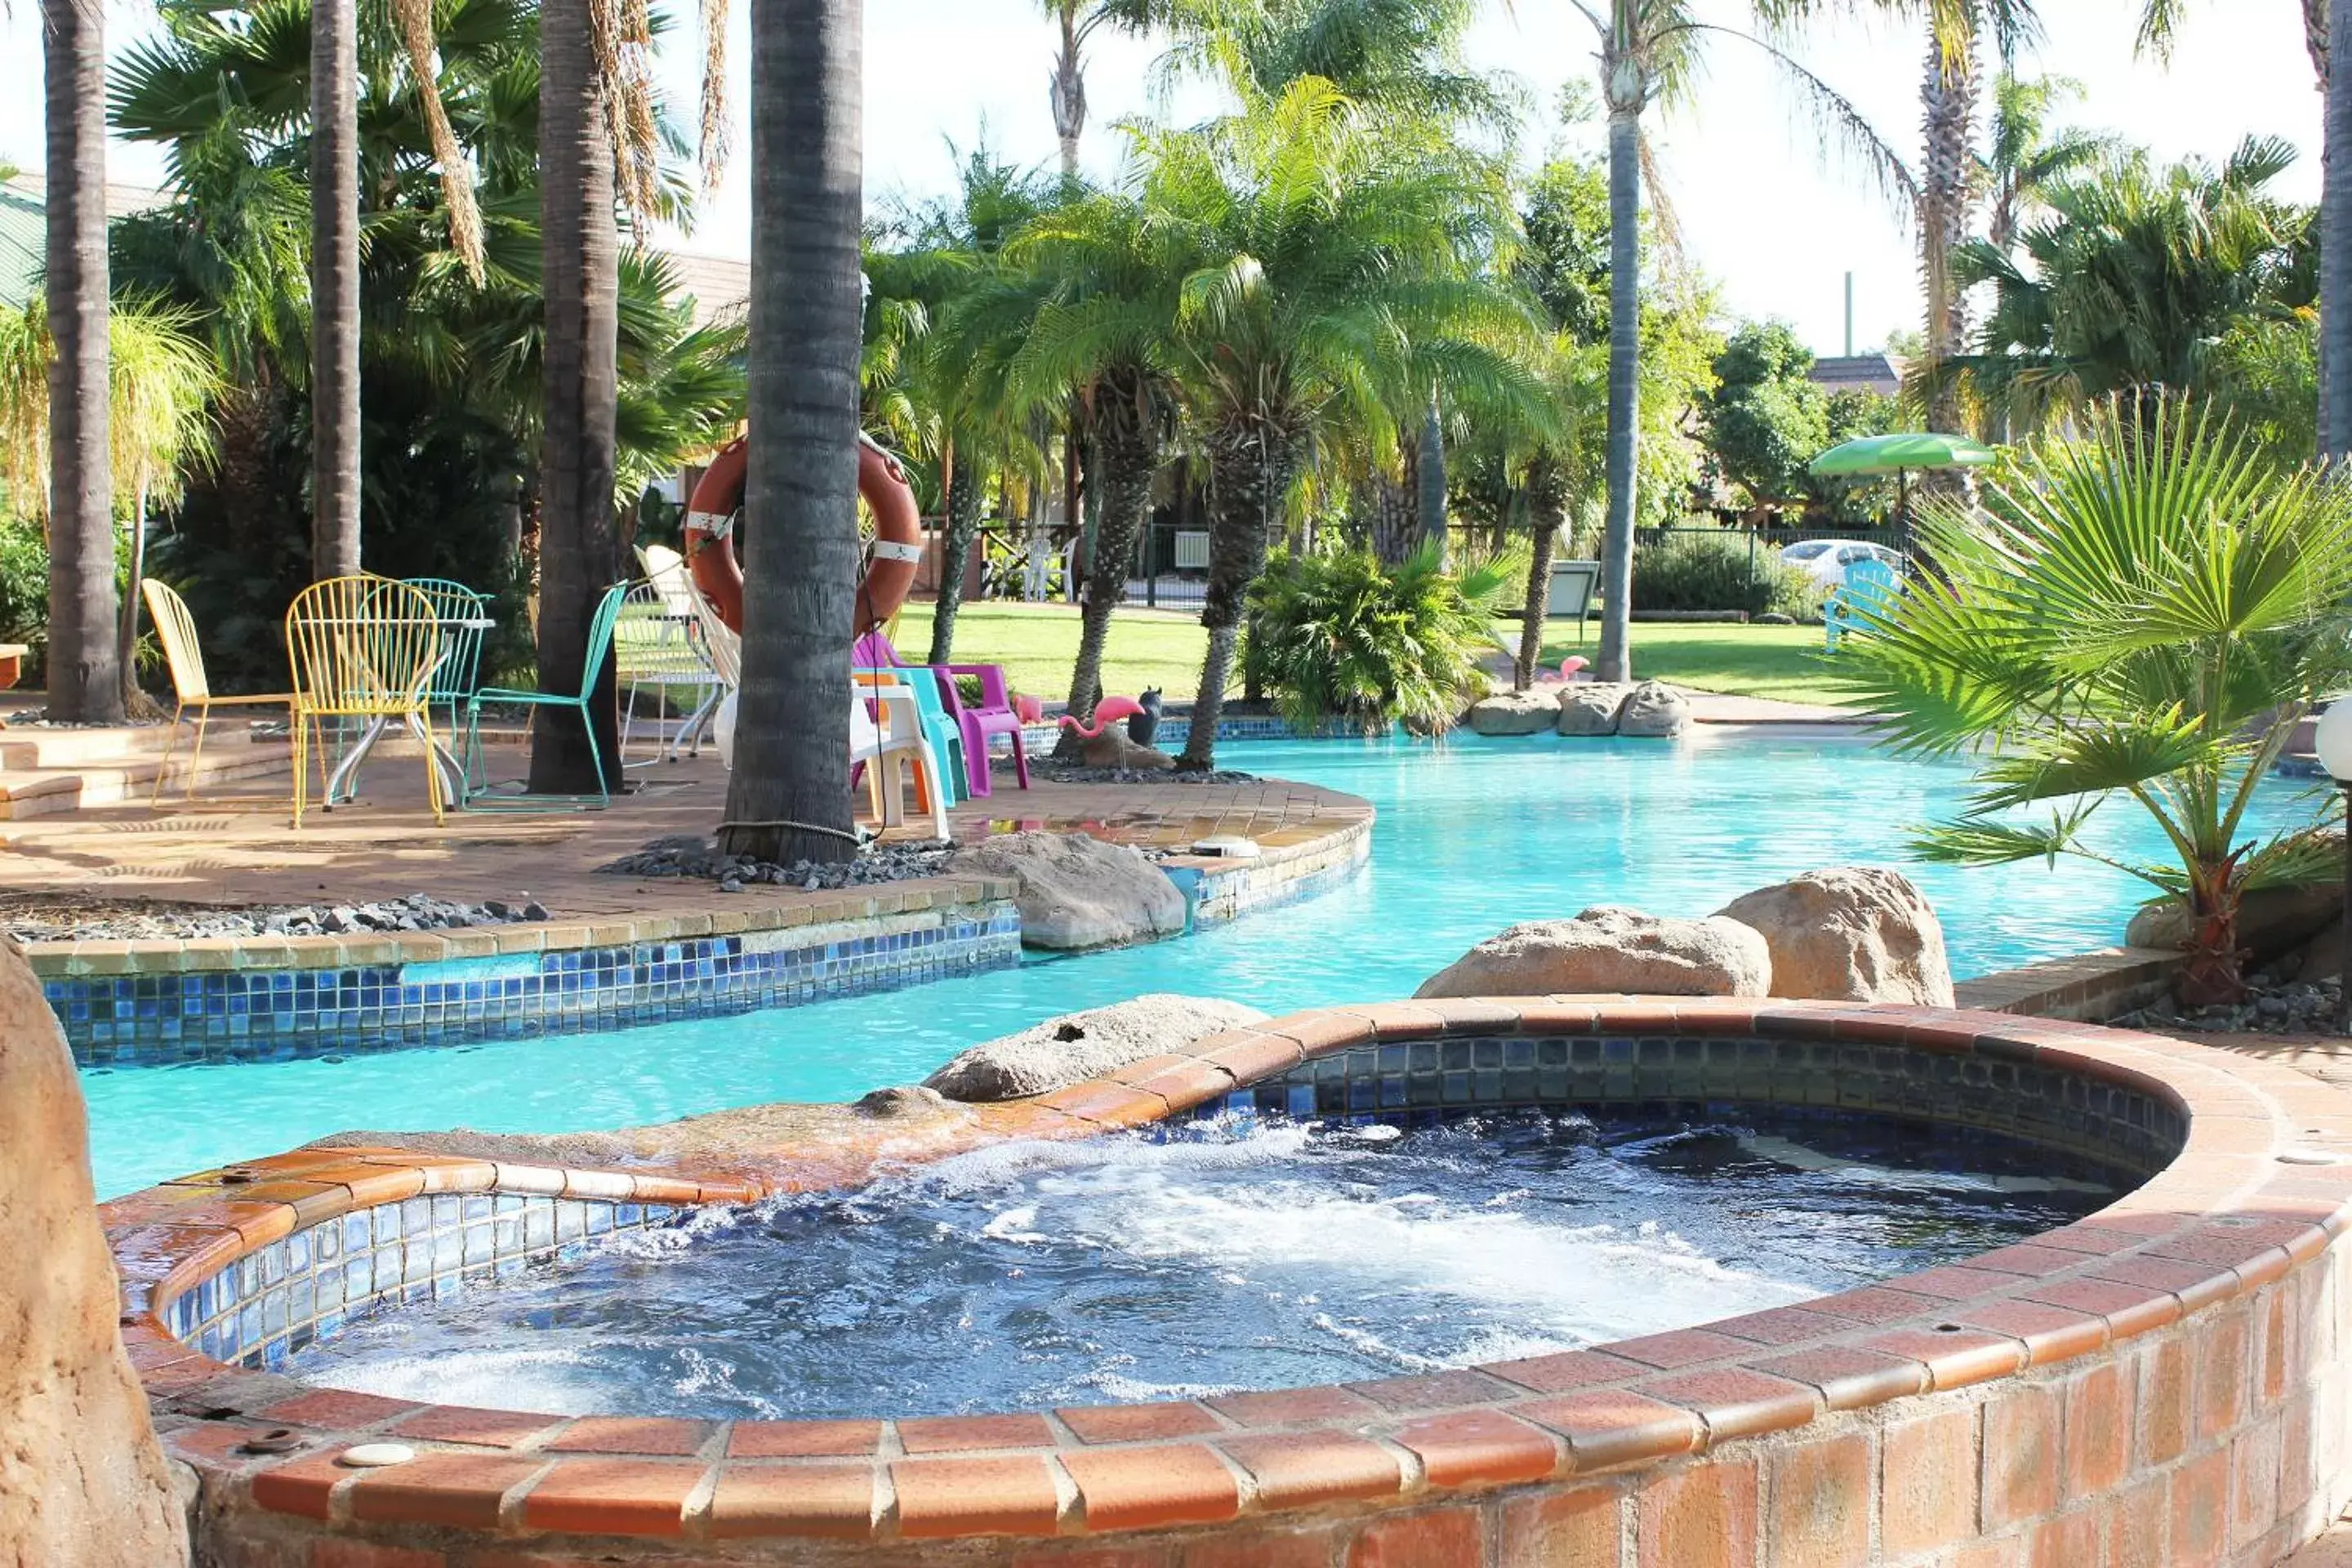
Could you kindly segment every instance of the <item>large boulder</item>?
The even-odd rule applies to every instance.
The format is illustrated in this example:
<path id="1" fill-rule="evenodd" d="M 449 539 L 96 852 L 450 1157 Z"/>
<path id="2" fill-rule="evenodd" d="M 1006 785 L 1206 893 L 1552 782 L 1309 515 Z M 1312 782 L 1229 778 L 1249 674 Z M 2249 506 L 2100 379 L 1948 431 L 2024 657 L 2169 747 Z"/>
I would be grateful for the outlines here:
<path id="1" fill-rule="evenodd" d="M 2340 914 L 2344 902 L 2340 881 L 2305 887 L 2265 889 L 2245 895 L 2240 906 L 2237 934 L 2240 944 L 2252 952 L 2259 963 L 2296 948 Z M 2179 900 L 2167 898 L 2141 906 L 2128 924 L 2125 940 L 2127 946 L 2169 950 L 2185 949 L 2189 943 L 2191 924 L 2186 906 Z"/>
<path id="2" fill-rule="evenodd" d="M 1953 985 L 1940 923 L 1927 899 L 1909 879 L 1896 872 L 1874 867 L 1848 866 L 1818 870 L 1742 896 L 1717 913 L 1757 930 L 1770 951 L 1771 994 L 1779 997 L 1897 1003 L 1942 1007 L 1954 1006 Z"/>
<path id="3" fill-rule="evenodd" d="M 1107 725 L 1096 738 L 1082 739 L 1081 756 L 1087 767 L 1142 771 L 1171 771 L 1176 766 L 1176 758 L 1150 745 L 1135 742 L 1124 729 Z"/>
<path id="4" fill-rule="evenodd" d="M 924 1087 L 956 1101 L 984 1102 L 1026 1098 L 1108 1075 L 1134 1062 L 1172 1051 L 1211 1035 L 1264 1021 L 1267 1015 L 1238 1003 L 1156 993 L 1046 1020 L 1025 1030 L 976 1046 L 955 1058 L 924 1081 Z"/>
<path id="5" fill-rule="evenodd" d="M 1632 689 L 1619 713 L 1616 731 L 1620 736 L 1640 738 L 1675 738 L 1687 730 L 1692 721 L 1689 703 L 1679 690 L 1660 681 L 1643 681 Z"/>
<path id="6" fill-rule="evenodd" d="M 1499 692 L 1477 700 L 1467 712 L 1467 725 L 1475 734 L 1490 736 L 1519 736 L 1550 731 L 1558 722 L 1559 702 L 1554 691 L 1538 689 L 1526 691 Z"/>
<path id="7" fill-rule="evenodd" d="M 1025 945 L 1061 950 L 1094 948 L 1181 932 L 1187 921 L 1187 901 L 1171 879 L 1134 847 L 1104 842 L 1084 835 L 1028 831 L 992 837 L 958 852 L 951 865 L 958 871 L 1014 878 L 1020 885 L 1016 898 Z"/>
<path id="8" fill-rule="evenodd" d="M 1481 942 L 1455 963 L 1423 983 L 1415 995 L 1432 997 L 1588 993 L 1684 995 L 1761 996 L 1771 994 L 1771 957 L 1762 936 L 1746 925 L 1718 917 L 1700 920 L 1663 919 L 1622 907 L 1597 906 L 1573 919 L 1521 923 Z"/>
<path id="9" fill-rule="evenodd" d="M 1560 735 L 1588 738 L 1612 736 L 1618 732 L 1619 715 L 1633 687 L 1622 683 L 1591 682 L 1572 684 L 1565 688 L 1559 696 L 1557 729 Z"/>
<path id="10" fill-rule="evenodd" d="M 121 1342 L 119 1283 L 95 1209 L 85 1107 L 68 1050 L 38 984 L 14 943 L 0 938 L 0 1563 L 11 1568 L 174 1568 L 189 1562 L 186 1521 L 150 1420 L 148 1404 Z"/>

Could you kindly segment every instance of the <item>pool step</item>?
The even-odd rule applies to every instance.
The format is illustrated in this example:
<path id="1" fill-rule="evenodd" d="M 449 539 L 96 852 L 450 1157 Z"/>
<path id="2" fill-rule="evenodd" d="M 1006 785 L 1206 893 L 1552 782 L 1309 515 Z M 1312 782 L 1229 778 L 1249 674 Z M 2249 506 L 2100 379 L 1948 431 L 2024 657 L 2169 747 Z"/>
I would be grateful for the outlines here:
<path id="1" fill-rule="evenodd" d="M 0 745 L 0 819 L 16 820 L 86 808 L 145 803 L 164 759 L 161 744 L 143 755 L 116 755 L 84 765 L 22 766 L 5 755 L 7 748 Z M 226 783 L 270 777 L 287 778 L 290 751 L 284 742 L 256 743 L 239 735 L 212 737 L 205 749 L 198 780 L 199 790 L 214 791 Z M 175 800 L 185 787 L 189 747 L 184 742 L 179 754 L 172 758 L 166 801 Z"/>

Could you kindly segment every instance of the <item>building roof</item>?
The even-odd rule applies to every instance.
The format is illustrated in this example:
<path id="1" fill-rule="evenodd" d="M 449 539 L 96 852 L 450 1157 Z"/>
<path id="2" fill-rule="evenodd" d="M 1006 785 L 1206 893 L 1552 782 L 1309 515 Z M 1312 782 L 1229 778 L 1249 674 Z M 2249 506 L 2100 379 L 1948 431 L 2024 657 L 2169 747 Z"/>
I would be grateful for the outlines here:
<path id="1" fill-rule="evenodd" d="M 1902 373 L 1885 353 L 1850 356 L 1827 356 L 1816 359 L 1809 374 L 1811 380 L 1833 391 L 1868 390 L 1894 396 L 1901 392 Z"/>
<path id="2" fill-rule="evenodd" d="M 31 298 L 42 274 L 46 251 L 45 201 L 47 183 L 42 174 L 19 173 L 0 183 L 0 305 L 18 307 Z M 112 220 L 161 206 L 171 199 L 170 193 L 152 186 L 110 182 L 106 193 L 107 216 Z"/>

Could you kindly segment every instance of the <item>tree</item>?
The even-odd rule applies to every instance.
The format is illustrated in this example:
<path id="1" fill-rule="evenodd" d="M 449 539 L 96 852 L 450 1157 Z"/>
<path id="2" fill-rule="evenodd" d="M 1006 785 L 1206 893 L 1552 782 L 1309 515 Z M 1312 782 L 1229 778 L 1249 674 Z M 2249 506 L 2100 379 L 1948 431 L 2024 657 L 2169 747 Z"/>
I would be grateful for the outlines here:
<path id="1" fill-rule="evenodd" d="M 312 481 L 312 573 L 316 580 L 357 574 L 361 570 L 360 410 L 360 204 L 357 112 L 357 0 L 311 0 L 310 91 L 310 364 Z"/>
<path id="2" fill-rule="evenodd" d="M 1048 95 L 1060 150 L 1060 171 L 1065 184 L 1074 187 L 1079 180 L 1079 146 L 1089 113 L 1085 81 L 1085 49 L 1096 33 L 1107 26 L 1137 33 L 1181 13 L 1202 11 L 1221 0 L 1041 0 L 1044 8 L 1058 28 L 1058 43 Z"/>
<path id="3" fill-rule="evenodd" d="M 740 716 L 720 844 L 729 851 L 781 862 L 845 859 L 856 846 L 848 792 L 849 660 L 857 569 L 856 510 L 860 304 L 862 5 L 858 0 L 755 0 L 751 147 L 754 162 L 750 426 L 754 434 L 745 500 L 745 519 L 758 542 L 747 573 Z"/>
<path id="4" fill-rule="evenodd" d="M 121 677 L 115 656 L 116 612 L 109 410 L 109 282 L 106 206 L 104 40 L 101 0 L 43 0 L 47 191 L 45 269 L 47 314 L 55 351 L 48 373 L 50 590 L 47 697 L 49 716 L 61 721 L 110 723 L 122 718 Z"/>
<path id="5" fill-rule="evenodd" d="M 2190 919 L 2189 957 L 2175 988 L 2189 1005 L 2236 1001 L 2244 993 L 2237 917 L 2247 894 L 2340 875 L 2341 843 L 2314 825 L 2252 842 L 2245 816 L 2302 717 L 2352 679 L 2344 605 L 2352 595 L 2352 493 L 2312 467 L 2279 470 L 2213 416 L 2173 399 L 2101 403 L 2083 416 L 2081 438 L 2042 441 L 1986 486 L 1979 510 L 1931 499 L 1921 529 L 1928 569 L 1852 646 L 1864 697 L 1897 746 L 1912 753 L 1982 755 L 1968 814 L 1919 840 L 1928 859 L 1996 866 L 2074 854 L 2120 867 L 2185 905 Z M 2166 863 L 2120 862 L 2085 837 L 2086 824 L 2109 805 L 2137 806 L 2155 820 L 2172 853 Z M 2046 826 L 2019 821 L 2018 813 L 2047 805 Z"/>
<path id="6" fill-rule="evenodd" d="M 1607 110 L 1611 228 L 1611 347 L 1607 511 L 1603 541 L 1601 634 L 1594 673 L 1603 681 L 1631 679 L 1630 644 L 1633 530 L 1637 509 L 1642 331 L 1640 256 L 1643 168 L 1648 155 L 1640 124 L 1651 103 L 1685 89 L 1704 38 L 1716 33 L 1740 39 L 1763 51 L 1794 84 L 1838 143 L 1861 158 L 1885 192 L 1906 203 L 1916 195 L 1916 184 L 1900 159 L 1852 105 L 1777 45 L 1734 29 L 1699 21 L 1686 0 L 1570 0 L 1597 31 L 1603 100 Z M 1806 0 L 1753 0 L 1754 8 L 1766 21 L 1785 22 L 1813 8 Z"/>
<path id="7" fill-rule="evenodd" d="M 1959 366 L 1983 396 L 2025 429 L 2116 392 L 2161 388 L 2200 393 L 2214 387 L 2215 349 L 2244 321 L 2287 317 L 2312 301 L 2308 214 L 2270 195 L 2268 187 L 2292 162 L 2293 151 L 2276 141 L 2248 141 L 2220 168 L 2194 159 L 2159 170 L 2142 153 L 2116 155 L 2095 170 L 2061 181 L 2045 192 L 2046 215 L 2020 231 L 2016 257 L 1979 242 L 1962 248 L 1957 272 L 1963 283 L 1990 282 L 1995 297 L 1979 346 Z"/>
<path id="8" fill-rule="evenodd" d="M 1809 464 L 1829 446 L 1828 398 L 1808 376 L 1814 358 L 1784 322 L 1749 323 L 1733 334 L 1713 365 L 1718 385 L 1703 410 L 1709 455 L 1720 476 L 1746 490 L 1751 505 L 1760 510 L 1806 494 Z"/>
<path id="9" fill-rule="evenodd" d="M 1100 504 L 1088 557 L 1080 643 L 1072 675 L 1067 709 L 1082 722 L 1089 721 L 1101 696 L 1101 663 L 1114 611 L 1125 599 L 1130 566 L 1150 515 L 1164 446 L 1178 418 L 1180 367 L 1172 349 L 1181 308 L 1182 256 L 1177 237 L 1150 223 L 1143 205 L 1128 194 L 1106 193 L 1087 196 L 1044 216 L 1010 247 L 1008 258 L 1025 281 L 974 320 L 994 318 L 993 335 L 1020 343 L 1010 367 L 1014 400 L 1039 405 L 1072 386 L 1090 451 L 1091 483 Z"/>
<path id="10" fill-rule="evenodd" d="M 2055 110 L 2081 97 L 2081 84 L 2064 77 L 2025 79 L 2005 70 L 1996 81 L 1990 150 L 1980 177 L 1987 190 L 1987 240 L 2003 252 L 2012 247 L 2020 225 L 2041 208 L 2043 193 L 2055 183 L 2090 167 L 2115 149 L 2111 139 L 2078 130 L 2051 128 Z"/>
<path id="11" fill-rule="evenodd" d="M 542 67 L 540 96 L 541 224 L 545 298 L 541 492 L 541 594 L 538 629 L 540 679 L 551 690 L 595 689 L 586 729 L 556 722 L 533 723 L 529 783 L 535 794 L 591 794 L 603 785 L 619 787 L 619 744 L 613 668 L 585 669 L 587 641 L 595 599 L 619 572 L 619 542 L 614 515 L 617 400 L 618 265 L 616 166 L 606 114 L 611 100 L 598 59 L 592 0 L 545 0 L 541 14 Z"/>
<path id="12" fill-rule="evenodd" d="M 1392 449 L 1399 407 L 1432 384 L 1492 390 L 1534 384 L 1511 353 L 1535 333 L 1524 306 L 1498 284 L 1469 275 L 1470 248 L 1509 225 L 1507 204 L 1480 163 L 1460 159 L 1443 137 L 1412 138 L 1361 111 L 1327 81 L 1310 78 L 1294 83 L 1259 112 L 1192 132 L 1147 132 L 1138 139 L 1135 188 L 1148 221 L 1181 242 L 1180 306 L 1171 350 L 1211 476 L 1211 563 L 1202 622 L 1210 635 L 1183 765 L 1209 768 L 1249 585 L 1261 573 L 1309 454 L 1327 425 L 1342 419 Z"/>

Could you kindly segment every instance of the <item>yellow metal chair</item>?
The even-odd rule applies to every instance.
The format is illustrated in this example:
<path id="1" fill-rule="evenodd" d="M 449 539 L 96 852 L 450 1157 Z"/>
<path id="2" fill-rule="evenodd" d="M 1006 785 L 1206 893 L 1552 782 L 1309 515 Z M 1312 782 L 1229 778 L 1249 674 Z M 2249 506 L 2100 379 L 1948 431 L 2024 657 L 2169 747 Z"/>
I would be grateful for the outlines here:
<path id="1" fill-rule="evenodd" d="M 176 695 L 172 732 L 151 793 L 151 806 L 159 804 L 181 733 L 182 716 L 192 707 L 198 714 L 183 799 L 196 800 L 202 752 L 212 708 L 283 706 L 292 717 L 297 700 L 291 692 L 219 696 L 211 692 L 202 649 L 191 613 L 181 596 L 163 582 L 149 576 L 142 582 L 142 593 L 164 654 Z"/>
<path id="2" fill-rule="evenodd" d="M 438 616 L 430 597 L 407 584 L 366 574 L 325 580 L 302 590 L 287 613 L 287 638 L 295 687 L 295 825 L 299 829 L 305 803 L 305 753 L 313 728 L 329 720 L 364 720 L 370 727 L 359 744 L 363 749 L 394 722 L 402 723 L 424 744 L 429 803 L 437 825 L 444 817 L 442 777 L 430 722 L 431 685 L 443 656 Z"/>

